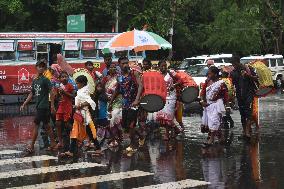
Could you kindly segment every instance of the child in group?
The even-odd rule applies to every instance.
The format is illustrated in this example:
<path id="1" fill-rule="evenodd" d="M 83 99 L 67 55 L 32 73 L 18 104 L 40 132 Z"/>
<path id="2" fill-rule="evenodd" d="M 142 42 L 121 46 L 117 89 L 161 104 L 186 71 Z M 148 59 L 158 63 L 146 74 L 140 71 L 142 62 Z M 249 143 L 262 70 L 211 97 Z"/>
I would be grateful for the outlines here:
<path id="1" fill-rule="evenodd" d="M 34 151 L 34 147 L 38 134 L 39 127 L 41 122 L 43 123 L 43 128 L 45 128 L 49 136 L 50 140 L 50 145 L 49 150 L 53 150 L 55 148 L 56 144 L 54 139 L 54 135 L 51 126 L 49 125 L 50 117 L 50 112 L 49 95 L 51 92 L 51 84 L 50 80 L 43 75 L 47 68 L 47 65 L 46 60 L 41 60 L 36 63 L 36 65 L 37 75 L 32 84 L 32 90 L 29 94 L 27 99 L 26 100 L 20 108 L 21 111 L 23 111 L 26 105 L 31 101 L 33 97 L 35 97 L 36 107 L 36 114 L 34 122 L 35 124 L 33 131 L 31 144 L 27 147 L 26 151 L 29 153 L 33 153 Z M 51 112 L 55 112 L 53 99 L 51 102 Z M 53 95 L 52 93 L 51 96 Z"/>
<path id="2" fill-rule="evenodd" d="M 104 87 L 103 83 L 99 82 L 96 86 L 95 96 L 95 100 L 97 104 L 97 109 L 96 114 L 97 114 L 96 118 L 96 122 L 95 122 L 98 127 L 98 133 L 102 139 L 102 140 L 101 144 L 108 136 L 109 135 L 111 135 L 111 133 L 109 129 L 109 124 L 107 108 L 108 103 L 109 99 L 107 95 L 105 89 L 105 85 Z"/>
<path id="3" fill-rule="evenodd" d="M 90 96 L 87 77 L 83 75 L 81 75 L 76 78 L 75 82 L 76 82 L 78 88 L 77 95 L 75 98 L 75 108 L 76 110 L 73 117 L 74 119 L 73 127 L 70 135 L 71 141 L 70 147 L 69 151 L 64 153 L 60 154 L 60 157 L 73 157 L 75 153 L 76 154 L 77 154 L 78 148 L 78 142 L 83 142 L 86 138 L 88 134 L 89 139 L 94 143 L 96 150 L 96 154 L 100 155 L 101 153 L 101 148 L 96 135 L 96 129 L 91 116 L 89 107 L 91 107 L 94 111 L 96 107 L 96 104 L 92 99 Z"/>
<path id="4" fill-rule="evenodd" d="M 57 148 L 61 148 L 63 147 L 62 130 L 62 123 L 64 123 L 64 127 L 68 134 L 69 127 L 68 127 L 72 114 L 72 104 L 75 92 L 72 84 L 68 83 L 69 76 L 67 72 L 63 71 L 59 74 L 60 86 L 56 89 L 58 96 L 59 100 L 58 107 L 56 114 L 56 124 L 58 141 Z"/>

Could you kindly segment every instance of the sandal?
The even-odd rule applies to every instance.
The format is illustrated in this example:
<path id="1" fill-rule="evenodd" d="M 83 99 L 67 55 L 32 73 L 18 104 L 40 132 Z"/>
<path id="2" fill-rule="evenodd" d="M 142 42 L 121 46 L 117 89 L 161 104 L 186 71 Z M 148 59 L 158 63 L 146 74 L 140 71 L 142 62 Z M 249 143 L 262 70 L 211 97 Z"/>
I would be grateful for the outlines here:
<path id="1" fill-rule="evenodd" d="M 29 146 L 25 149 L 25 153 L 26 152 L 29 154 L 33 154 L 35 152 L 34 148 L 33 148 L 30 146 Z"/>
<path id="2" fill-rule="evenodd" d="M 94 153 L 94 154 L 91 155 L 93 156 L 102 156 L 103 154 L 104 153 L 100 150 L 96 150 Z"/>
<path id="3" fill-rule="evenodd" d="M 68 151 L 68 152 L 61 153 L 57 156 L 60 158 L 73 158 L 74 156 L 74 154 Z"/>
<path id="4" fill-rule="evenodd" d="M 57 145 L 51 145 L 53 146 L 49 146 L 47 149 L 47 151 L 57 151 L 58 150 Z"/>
<path id="5" fill-rule="evenodd" d="M 115 140 L 113 141 L 108 144 L 108 148 L 113 148 L 118 146 L 118 142 Z"/>
<path id="6" fill-rule="evenodd" d="M 135 149 L 129 146 L 129 147 L 126 148 L 126 151 L 129 153 L 134 153 L 138 150 L 136 149 Z"/>
<path id="7" fill-rule="evenodd" d="M 139 139 L 139 147 L 143 147 L 145 143 L 145 138 L 141 139 Z"/>

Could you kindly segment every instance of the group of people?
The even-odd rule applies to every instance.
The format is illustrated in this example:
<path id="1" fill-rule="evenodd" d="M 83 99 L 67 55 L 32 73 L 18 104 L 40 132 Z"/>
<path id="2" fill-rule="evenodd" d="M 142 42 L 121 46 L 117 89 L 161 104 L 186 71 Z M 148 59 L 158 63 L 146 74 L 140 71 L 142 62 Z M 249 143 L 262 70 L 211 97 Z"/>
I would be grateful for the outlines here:
<path id="1" fill-rule="evenodd" d="M 94 92 L 90 92 L 89 84 L 90 80 L 83 74 L 77 77 L 74 82 L 70 81 L 70 75 L 55 64 L 50 67 L 52 78 L 46 78 L 47 64 L 45 60 L 38 61 L 36 64 L 37 74 L 32 83 L 32 90 L 23 104 L 20 108 L 22 111 L 28 103 L 35 97 L 36 107 L 35 125 L 31 143 L 26 149 L 28 153 L 33 153 L 35 143 L 37 139 L 39 127 L 41 123 L 49 137 L 50 145 L 48 150 L 57 150 L 62 149 L 65 145 L 64 152 L 60 156 L 72 157 L 78 153 L 78 148 L 85 144 L 89 148 L 94 147 L 96 154 L 101 154 L 101 146 L 106 139 L 109 147 L 115 147 L 122 143 L 125 133 L 129 133 L 130 145 L 125 150 L 129 152 L 135 152 L 139 146 L 143 146 L 147 135 L 147 122 L 154 122 L 161 127 L 165 128 L 165 132 L 164 139 L 167 140 L 184 131 L 184 125 L 182 119 L 183 104 L 178 90 L 179 84 L 175 77 L 176 71 L 168 69 L 167 61 L 163 60 L 159 61 L 158 65 L 155 69 L 163 75 L 167 90 L 166 102 L 162 110 L 153 113 L 149 113 L 142 109 L 139 104 L 143 90 L 143 84 L 142 77 L 144 72 L 153 71 L 153 67 L 150 60 L 144 59 L 140 69 L 139 66 L 131 66 L 127 57 L 122 57 L 118 59 L 118 63 L 113 63 L 111 57 L 105 57 L 104 62 L 106 66 L 102 73 L 95 71 L 93 63 L 88 60 L 85 64 L 85 68 L 93 81 L 96 85 Z M 243 128 L 243 137 L 248 140 L 251 135 L 251 126 L 253 123 L 253 105 L 255 94 L 255 82 L 257 82 L 257 77 L 253 69 L 240 63 L 239 57 L 234 57 L 232 63 L 234 69 L 231 73 L 224 72 L 220 75 L 220 69 L 211 64 L 208 68 L 207 78 L 200 92 L 200 103 L 203 108 L 201 131 L 208 134 L 208 141 L 204 143 L 205 147 L 212 145 L 217 138 L 222 142 L 222 134 L 221 129 L 225 122 L 229 122 L 232 128 L 234 123 L 230 115 L 230 106 L 234 95 L 237 99 Z M 71 141 L 64 142 L 62 133 L 63 129 Z M 53 117 L 56 128 L 56 133 L 50 125 L 50 118 Z M 231 92 L 235 89 L 235 93 Z"/>
<path id="2" fill-rule="evenodd" d="M 143 84 L 142 80 L 143 72 L 150 71 L 152 68 L 151 60 L 143 59 L 142 69 L 137 66 L 131 67 L 127 57 L 122 57 L 118 59 L 118 63 L 113 63 L 111 57 L 105 57 L 104 62 L 107 67 L 101 72 L 95 71 L 93 63 L 89 61 L 85 63 L 85 68 L 88 72 L 96 86 L 94 92 L 91 92 L 89 87 L 90 79 L 83 74 L 75 78 L 75 83 L 70 80 L 70 75 L 56 64 L 48 68 L 45 60 L 41 60 L 36 63 L 37 74 L 32 83 L 32 89 L 26 100 L 20 108 L 22 111 L 34 96 L 36 105 L 35 126 L 33 132 L 31 144 L 25 149 L 29 153 L 33 153 L 39 130 L 41 123 L 49 138 L 50 143 L 48 150 L 55 151 L 63 149 L 59 155 L 62 157 L 72 157 L 78 153 L 78 149 L 84 145 L 95 149 L 95 154 L 101 155 L 101 145 L 107 139 L 107 144 L 110 148 L 118 146 L 128 134 L 130 139 L 130 145 L 126 149 L 127 152 L 135 152 L 139 146 L 143 146 L 147 135 L 147 121 L 154 121 L 166 129 L 165 140 L 169 140 L 172 135 L 180 133 L 184 130 L 184 126 L 182 122 L 182 104 L 178 98 L 174 76 L 174 71 L 168 70 L 166 60 L 159 61 L 157 70 L 163 74 L 167 89 L 166 103 L 163 109 L 154 113 L 148 113 L 139 106 L 139 102 L 143 91 Z M 70 140 L 67 145 L 62 134 L 63 130 L 68 133 L 67 136 Z M 54 120 L 56 130 L 50 125 L 50 120 Z M 50 69 L 51 77 L 48 78 L 46 72 Z"/>

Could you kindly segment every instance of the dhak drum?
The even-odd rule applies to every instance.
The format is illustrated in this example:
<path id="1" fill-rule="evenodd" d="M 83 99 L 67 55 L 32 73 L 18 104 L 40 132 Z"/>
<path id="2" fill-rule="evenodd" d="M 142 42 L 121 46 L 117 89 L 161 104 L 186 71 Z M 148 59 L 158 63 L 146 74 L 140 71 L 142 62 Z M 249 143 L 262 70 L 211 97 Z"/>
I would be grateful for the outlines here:
<path id="1" fill-rule="evenodd" d="M 176 71 L 172 73 L 171 73 L 175 79 L 175 82 L 179 84 L 181 86 L 177 87 L 177 92 L 180 98 L 183 103 L 189 103 L 194 102 L 197 98 L 199 94 L 198 86 L 191 76 L 185 72 L 180 71 Z"/>
<path id="2" fill-rule="evenodd" d="M 83 75 L 87 77 L 89 90 L 90 94 L 93 94 L 95 91 L 95 84 L 94 80 L 89 72 L 89 71 L 84 68 L 77 68 L 79 69 L 75 69 L 72 77 L 73 77 L 74 80 L 81 75 Z"/>
<path id="3" fill-rule="evenodd" d="M 140 102 L 140 106 L 146 111 L 151 113 L 156 112 L 160 110 L 164 107 L 166 100 L 167 93 L 167 89 L 166 84 L 164 80 L 164 76 L 159 72 L 157 71 L 151 70 L 143 73 L 142 78 L 142 80 L 144 88 Z"/>
<path id="4" fill-rule="evenodd" d="M 258 81 L 257 85 L 256 96 L 261 97 L 263 97 L 267 95 L 273 91 L 273 87 L 274 85 L 271 70 L 266 66 L 264 62 L 260 61 L 257 61 L 250 63 L 249 66 L 255 69 L 258 77 Z"/>

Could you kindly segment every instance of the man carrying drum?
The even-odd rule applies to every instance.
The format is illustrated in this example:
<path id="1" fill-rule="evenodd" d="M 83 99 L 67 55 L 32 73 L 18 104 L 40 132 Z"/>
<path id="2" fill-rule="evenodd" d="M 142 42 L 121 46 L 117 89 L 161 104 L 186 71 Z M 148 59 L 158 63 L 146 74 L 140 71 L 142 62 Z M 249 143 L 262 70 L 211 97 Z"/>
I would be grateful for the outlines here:
<path id="1" fill-rule="evenodd" d="M 142 64 L 143 68 L 142 66 L 144 72 L 145 71 L 151 70 L 152 66 L 152 65 L 151 61 L 147 59 L 143 59 Z"/>
<path id="2" fill-rule="evenodd" d="M 241 119 L 243 130 L 243 135 L 245 139 L 250 139 L 251 135 L 251 126 L 253 122 L 253 117 L 252 119 L 253 111 L 252 109 L 253 105 L 253 100 L 255 95 L 256 89 L 255 81 L 256 82 L 257 82 L 257 78 L 256 74 L 253 69 L 247 66 L 240 63 L 240 58 L 236 56 L 232 58 L 232 64 L 234 68 L 230 76 L 232 79 L 233 85 L 235 86 L 236 90 L 236 95 L 238 103 Z"/>

